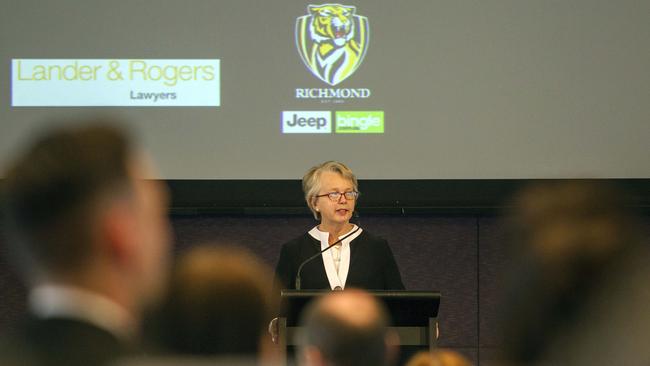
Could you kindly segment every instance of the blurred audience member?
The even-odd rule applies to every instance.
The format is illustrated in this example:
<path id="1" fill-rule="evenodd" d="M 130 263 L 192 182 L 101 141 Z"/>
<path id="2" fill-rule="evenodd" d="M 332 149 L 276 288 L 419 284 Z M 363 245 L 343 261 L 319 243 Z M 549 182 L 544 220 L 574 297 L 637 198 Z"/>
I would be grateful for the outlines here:
<path id="1" fill-rule="evenodd" d="M 302 316 L 301 323 L 304 327 L 304 336 L 300 359 L 301 363 L 306 366 L 374 366 L 393 365 L 396 359 L 396 335 L 388 330 L 388 315 L 382 305 L 371 295 L 361 290 L 346 290 L 333 292 L 318 299 L 309 305 Z"/>
<path id="2" fill-rule="evenodd" d="M 648 245 L 640 240 L 634 216 L 626 209 L 626 197 L 610 186 L 588 181 L 574 181 L 541 184 L 528 188 L 517 196 L 511 218 L 512 240 L 515 263 L 507 291 L 503 322 L 504 360 L 514 365 L 545 364 L 578 365 L 640 365 L 650 363 L 650 350 L 645 344 L 650 337 L 650 316 L 646 309 L 650 299 L 647 282 L 650 278 Z"/>
<path id="3" fill-rule="evenodd" d="M 142 309 L 153 302 L 163 290 L 169 253 L 169 227 L 167 207 L 167 194 L 158 181 L 144 179 L 157 176 L 146 156 L 133 145 L 127 136 L 110 121 L 89 120 L 77 127 L 66 127 L 55 129 L 37 139 L 13 163 L 5 174 L 3 212 L 11 257 L 29 287 L 29 310 L 27 318 L 3 347 L 1 365 L 103 365 L 128 351 L 137 338 Z"/>
<path id="4" fill-rule="evenodd" d="M 277 301 L 271 298 L 273 275 L 271 270 L 248 252 L 242 249 L 223 247 L 201 246 L 192 249 L 181 257 L 174 269 L 166 298 L 156 319 L 157 323 L 153 331 L 157 333 L 164 352 L 184 356 L 213 356 L 257 359 L 266 363 L 274 361 L 273 347 L 265 329 L 269 319 L 277 312 L 272 307 Z"/>

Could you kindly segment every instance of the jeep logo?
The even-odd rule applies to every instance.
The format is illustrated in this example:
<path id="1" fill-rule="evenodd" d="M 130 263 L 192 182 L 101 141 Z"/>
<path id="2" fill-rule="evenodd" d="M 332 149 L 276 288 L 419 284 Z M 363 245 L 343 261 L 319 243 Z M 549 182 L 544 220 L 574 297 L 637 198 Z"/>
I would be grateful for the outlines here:
<path id="1" fill-rule="evenodd" d="M 282 111 L 282 133 L 331 133 L 332 129 L 331 116 L 331 111 Z"/>

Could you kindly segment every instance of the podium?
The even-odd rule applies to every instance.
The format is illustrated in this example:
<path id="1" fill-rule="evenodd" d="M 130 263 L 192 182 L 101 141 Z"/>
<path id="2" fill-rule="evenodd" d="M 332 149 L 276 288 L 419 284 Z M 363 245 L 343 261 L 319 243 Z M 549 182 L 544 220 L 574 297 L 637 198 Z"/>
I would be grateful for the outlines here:
<path id="1" fill-rule="evenodd" d="M 384 305 L 390 317 L 391 323 L 390 329 L 394 330 L 399 336 L 399 346 L 428 346 L 431 351 L 436 347 L 438 326 L 437 317 L 441 297 L 440 292 L 422 291 L 367 291 Z M 304 308 L 315 298 L 330 293 L 330 290 L 283 290 L 281 293 L 282 309 L 278 322 L 279 332 L 278 344 L 286 354 L 287 347 L 301 345 L 299 334 L 301 330 L 300 322 L 300 316 Z"/>

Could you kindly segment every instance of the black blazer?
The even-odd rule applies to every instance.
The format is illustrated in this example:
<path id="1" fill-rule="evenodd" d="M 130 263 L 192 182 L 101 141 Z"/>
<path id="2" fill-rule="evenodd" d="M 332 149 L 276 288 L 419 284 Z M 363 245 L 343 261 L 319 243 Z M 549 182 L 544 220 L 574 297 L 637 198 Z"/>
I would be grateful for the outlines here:
<path id="1" fill-rule="evenodd" d="M 31 316 L 24 320 L 16 331 L 6 336 L 0 349 L 0 364 L 4 365 L 47 366 L 53 365 L 80 366 L 93 366 L 108 365 L 117 359 L 129 353 L 126 346 L 111 333 L 86 322 L 80 320 L 65 318 L 50 318 L 44 319 Z"/>
<path id="2" fill-rule="evenodd" d="M 358 288 L 370 290 L 404 290 L 400 273 L 392 252 L 386 240 L 374 236 L 363 230 L 359 236 L 350 242 L 350 265 L 345 288 Z M 279 260 L 276 269 L 276 276 L 280 283 L 275 286 L 279 293 L 279 288 L 290 289 L 295 289 L 295 280 L 298 268 L 303 261 L 319 252 L 322 244 L 307 233 L 286 243 L 282 247 Z M 301 289 L 307 290 L 330 289 L 330 285 L 326 274 L 322 256 L 319 256 L 303 267 L 301 274 Z"/>

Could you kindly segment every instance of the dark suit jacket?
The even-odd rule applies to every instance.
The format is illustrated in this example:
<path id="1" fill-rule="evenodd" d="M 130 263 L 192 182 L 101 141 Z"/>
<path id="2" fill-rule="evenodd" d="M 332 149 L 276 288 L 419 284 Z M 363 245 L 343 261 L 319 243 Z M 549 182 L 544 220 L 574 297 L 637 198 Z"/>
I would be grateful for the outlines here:
<path id="1" fill-rule="evenodd" d="M 345 288 L 358 288 L 372 290 L 403 290 L 404 286 L 402 282 L 400 273 L 390 248 L 386 240 L 373 236 L 364 230 L 359 236 L 350 242 L 350 265 Z M 295 289 L 295 280 L 298 268 L 302 262 L 320 251 L 320 242 L 307 233 L 282 245 L 279 261 L 276 268 L 276 275 L 281 284 L 275 284 L 278 292 L 280 287 L 286 289 Z M 321 255 L 313 260 L 305 265 L 301 273 L 301 289 L 330 289 L 329 283 Z"/>
<path id="2" fill-rule="evenodd" d="M 65 318 L 51 318 L 43 319 L 29 316 L 13 334 L 7 336 L 0 348 L 0 364 L 4 365 L 47 366 L 53 365 L 80 366 L 100 366 L 107 365 L 118 358 L 127 354 L 127 347 L 111 333 L 94 325 L 80 320 Z"/>

